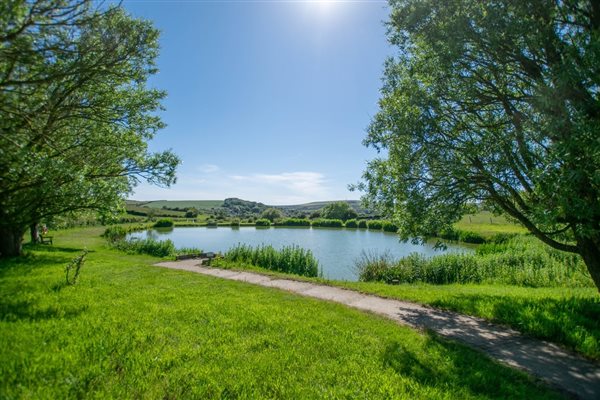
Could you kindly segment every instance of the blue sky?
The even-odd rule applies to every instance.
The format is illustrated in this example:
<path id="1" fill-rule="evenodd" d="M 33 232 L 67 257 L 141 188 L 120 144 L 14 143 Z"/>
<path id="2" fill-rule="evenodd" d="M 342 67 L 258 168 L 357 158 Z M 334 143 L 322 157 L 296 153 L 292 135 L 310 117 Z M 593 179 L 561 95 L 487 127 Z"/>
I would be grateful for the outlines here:
<path id="1" fill-rule="evenodd" d="M 361 194 L 347 191 L 348 184 L 359 181 L 367 160 L 376 154 L 362 145 L 366 127 L 376 111 L 384 60 L 394 51 L 386 41 L 384 22 L 388 14 L 387 3 L 379 1 L 171 1 L 126 0 L 123 5 L 135 16 L 151 20 L 161 31 L 161 54 L 158 60 L 159 73 L 151 79 L 151 85 L 168 91 L 163 118 L 168 125 L 151 143 L 151 150 L 172 149 L 184 160 L 178 171 L 178 183 L 167 189 L 141 184 L 130 198 L 140 200 L 221 199 L 235 197 L 271 204 L 294 204 L 320 200 L 357 199 Z"/>

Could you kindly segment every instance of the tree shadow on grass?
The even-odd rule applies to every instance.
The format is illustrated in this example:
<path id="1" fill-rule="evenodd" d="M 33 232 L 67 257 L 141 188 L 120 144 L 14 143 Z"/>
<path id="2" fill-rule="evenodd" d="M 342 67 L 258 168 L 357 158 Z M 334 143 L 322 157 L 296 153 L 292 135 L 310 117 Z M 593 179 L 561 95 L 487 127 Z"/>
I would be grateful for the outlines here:
<path id="1" fill-rule="evenodd" d="M 506 296 L 488 295 L 466 295 L 437 301 L 431 304 L 433 307 L 452 310 L 471 315 L 478 315 L 480 309 L 491 310 L 492 321 L 509 325 L 530 336 L 547 340 L 564 345 L 596 360 L 600 359 L 600 298 L 589 298 L 573 296 L 566 296 L 562 298 L 547 297 L 543 298 L 518 298 Z"/>
<path id="2" fill-rule="evenodd" d="M 7 299 L 0 299 L 0 318 L 5 322 L 28 321 L 41 321 L 43 320 L 73 318 L 84 312 L 88 307 L 84 305 L 80 306 L 39 306 L 38 304 L 28 301 L 16 301 L 12 302 Z"/>
<path id="3" fill-rule="evenodd" d="M 40 245 L 31 245 L 26 247 L 24 255 L 0 260 L 0 278 L 8 276 L 16 273 L 23 276 L 33 273 L 44 268 L 58 266 L 63 267 L 84 250 L 77 248 L 59 247 Z M 95 253 L 92 249 L 89 253 Z"/>
<path id="4" fill-rule="evenodd" d="M 389 343 L 383 353 L 383 364 L 392 369 L 398 374 L 412 379 L 425 386 L 436 387 L 444 390 L 449 389 L 458 391 L 454 395 L 465 391 L 478 397 L 497 398 L 551 398 L 551 392 L 539 384 L 535 385 L 532 379 L 522 373 L 500 365 L 483 356 L 479 352 L 469 349 L 464 346 L 441 338 L 431 333 L 426 333 L 425 341 L 421 344 L 393 342 Z M 556 398 L 562 398 L 557 393 Z"/>

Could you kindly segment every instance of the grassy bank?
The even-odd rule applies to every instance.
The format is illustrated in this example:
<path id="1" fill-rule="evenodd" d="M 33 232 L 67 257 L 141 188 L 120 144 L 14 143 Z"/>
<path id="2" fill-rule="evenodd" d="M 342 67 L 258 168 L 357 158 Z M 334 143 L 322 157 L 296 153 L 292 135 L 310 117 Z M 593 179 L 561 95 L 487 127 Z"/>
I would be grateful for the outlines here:
<path id="1" fill-rule="evenodd" d="M 534 384 L 521 373 L 498 365 L 474 351 L 342 306 L 304 298 L 280 291 L 178 271 L 167 270 L 150 266 L 158 259 L 142 255 L 130 255 L 105 247 L 100 228 L 55 233 L 55 245 L 30 248 L 26 258 L 0 261 L 0 286 L 3 294 L 0 300 L 0 398 L 70 398 L 81 397 L 144 398 L 438 398 L 558 398 L 556 394 Z M 77 285 L 65 285 L 64 267 L 84 246 L 90 250 Z"/>

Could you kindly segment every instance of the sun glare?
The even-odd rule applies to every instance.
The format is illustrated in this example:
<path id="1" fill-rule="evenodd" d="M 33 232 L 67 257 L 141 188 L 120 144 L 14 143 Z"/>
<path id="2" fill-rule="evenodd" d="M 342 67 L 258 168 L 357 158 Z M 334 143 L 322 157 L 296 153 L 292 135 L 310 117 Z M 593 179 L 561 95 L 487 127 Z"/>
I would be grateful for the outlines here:
<path id="1" fill-rule="evenodd" d="M 313 1 L 308 1 L 309 5 L 316 9 L 317 9 L 320 14 L 326 14 L 330 13 L 335 6 L 337 2 L 338 1 L 330 0 L 311 0 Z"/>

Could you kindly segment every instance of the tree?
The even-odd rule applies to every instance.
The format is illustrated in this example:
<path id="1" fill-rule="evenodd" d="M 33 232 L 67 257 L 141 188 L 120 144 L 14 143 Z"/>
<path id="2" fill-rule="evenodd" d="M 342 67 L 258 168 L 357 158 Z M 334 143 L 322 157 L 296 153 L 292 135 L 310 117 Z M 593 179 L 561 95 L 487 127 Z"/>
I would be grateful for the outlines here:
<path id="1" fill-rule="evenodd" d="M 274 208 L 268 208 L 261 213 L 261 218 L 266 219 L 267 219 L 271 222 L 273 222 L 277 219 L 279 219 L 283 217 L 283 213 L 278 209 Z"/>
<path id="2" fill-rule="evenodd" d="M 345 221 L 349 219 L 357 218 L 358 214 L 348 203 L 343 201 L 339 201 L 328 204 L 320 210 L 320 214 L 322 218 L 329 219 L 339 219 Z"/>
<path id="3" fill-rule="evenodd" d="M 0 256 L 20 255 L 22 237 L 28 226 L 35 227 L 41 220 L 86 210 L 96 210 L 104 214 L 113 213 L 140 180 L 166 186 L 175 182 L 175 169 L 180 161 L 172 152 L 149 153 L 146 144 L 164 124 L 156 114 L 165 93 L 146 87 L 147 78 L 156 71 L 154 61 L 158 53 L 158 31 L 148 22 L 132 18 L 119 7 L 95 8 L 92 0 L 30 0 L 0 2 Z"/>
<path id="4" fill-rule="evenodd" d="M 360 188 L 366 191 L 366 201 L 396 217 L 403 238 L 417 237 L 421 239 L 450 227 L 465 211 L 465 206 L 482 203 L 515 219 L 543 242 L 557 249 L 581 255 L 596 285 L 600 288 L 600 46 L 600 5 L 597 1 L 505 0 L 488 1 L 460 0 L 445 2 L 434 0 L 391 0 L 391 17 L 388 25 L 390 42 L 399 49 L 397 56 L 386 61 L 380 109 L 370 125 L 365 143 L 381 152 L 381 156 L 369 162 Z"/>
<path id="5" fill-rule="evenodd" d="M 198 216 L 199 212 L 196 208 L 193 207 L 191 208 L 186 209 L 185 217 L 188 218 L 195 218 Z"/>

